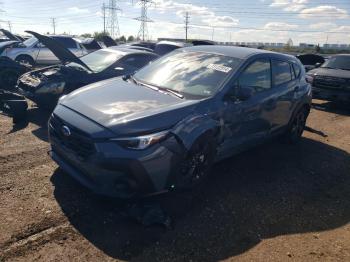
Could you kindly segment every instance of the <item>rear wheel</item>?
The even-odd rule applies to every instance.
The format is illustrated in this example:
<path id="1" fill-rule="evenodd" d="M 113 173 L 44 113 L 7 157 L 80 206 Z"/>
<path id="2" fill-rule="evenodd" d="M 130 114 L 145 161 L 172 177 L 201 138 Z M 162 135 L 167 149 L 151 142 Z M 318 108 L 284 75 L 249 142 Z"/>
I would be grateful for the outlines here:
<path id="1" fill-rule="evenodd" d="M 293 144 L 298 142 L 301 138 L 304 130 L 305 128 L 308 112 L 306 108 L 302 108 L 302 109 L 298 111 L 294 117 L 286 134 L 286 137 L 288 142 Z"/>
<path id="2" fill-rule="evenodd" d="M 191 149 L 188 153 L 180 167 L 180 171 L 179 171 L 176 184 L 178 188 L 183 189 L 190 189 L 195 187 L 202 183 L 206 179 L 210 173 L 212 165 L 213 165 L 215 156 L 215 145 L 213 137 L 209 135 L 204 135 L 195 142 Z"/>
<path id="3" fill-rule="evenodd" d="M 33 58 L 27 55 L 21 55 L 19 56 L 15 59 L 16 61 L 26 65 L 33 66 L 35 65 L 35 62 Z"/>

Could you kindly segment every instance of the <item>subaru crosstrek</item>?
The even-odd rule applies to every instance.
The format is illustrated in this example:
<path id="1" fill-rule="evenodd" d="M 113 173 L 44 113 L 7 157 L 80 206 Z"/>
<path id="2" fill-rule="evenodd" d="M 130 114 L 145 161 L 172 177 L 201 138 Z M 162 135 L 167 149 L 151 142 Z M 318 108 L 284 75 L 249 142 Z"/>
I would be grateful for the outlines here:
<path id="1" fill-rule="evenodd" d="M 301 137 L 310 108 L 311 100 L 311 87 L 306 81 L 304 69 L 300 61 L 291 56 L 255 49 L 236 47 L 210 46 L 196 46 L 177 50 L 145 67 L 133 75 L 116 78 L 83 87 L 60 99 L 49 121 L 49 135 L 52 149 L 50 155 L 62 169 L 96 193 L 124 198 L 148 195 L 178 188 L 190 188 L 199 184 L 208 176 L 213 163 L 264 141 L 274 136 L 283 134 L 290 141 L 295 142 Z"/>

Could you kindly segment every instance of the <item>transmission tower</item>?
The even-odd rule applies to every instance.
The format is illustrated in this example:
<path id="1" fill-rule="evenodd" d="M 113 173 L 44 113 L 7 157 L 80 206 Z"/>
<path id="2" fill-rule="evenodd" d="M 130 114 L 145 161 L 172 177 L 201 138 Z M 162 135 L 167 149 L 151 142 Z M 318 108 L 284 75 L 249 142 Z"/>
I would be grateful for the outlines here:
<path id="1" fill-rule="evenodd" d="M 105 15 L 106 10 L 108 11 L 107 22 L 107 26 L 109 30 L 109 33 L 112 38 L 115 38 L 119 36 L 120 35 L 120 31 L 119 27 L 117 11 L 123 11 L 117 5 L 117 1 L 115 0 L 109 0 L 109 4 L 107 5 L 103 4 L 103 11 Z"/>
<path id="2" fill-rule="evenodd" d="M 141 3 L 141 16 L 137 18 L 134 19 L 137 20 L 141 22 L 140 28 L 138 34 L 138 38 L 141 38 L 143 42 L 146 39 L 148 39 L 148 28 L 147 23 L 152 22 L 153 22 L 152 20 L 148 18 L 147 11 L 149 5 L 154 4 L 154 1 L 152 0 L 139 0 L 139 3 Z"/>

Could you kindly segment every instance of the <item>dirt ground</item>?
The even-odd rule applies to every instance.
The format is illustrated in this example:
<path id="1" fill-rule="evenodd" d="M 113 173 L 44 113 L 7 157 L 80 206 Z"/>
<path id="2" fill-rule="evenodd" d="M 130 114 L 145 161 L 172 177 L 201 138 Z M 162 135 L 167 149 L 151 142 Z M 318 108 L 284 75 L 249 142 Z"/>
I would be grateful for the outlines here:
<path id="1" fill-rule="evenodd" d="M 216 165 L 208 182 L 199 189 L 189 193 L 173 193 L 156 199 L 175 221 L 174 230 L 166 230 L 160 227 L 146 228 L 123 216 L 121 210 L 124 203 L 94 195 L 66 175 L 47 155 L 48 147 L 46 132 L 46 123 L 48 115 L 34 108 L 29 111 L 29 126 L 13 127 L 9 117 L 0 115 L 0 261 L 198 261 L 350 261 L 350 110 L 336 108 L 333 104 L 316 101 L 307 123 L 308 127 L 301 142 L 294 146 L 288 145 L 275 141 L 241 154 Z"/>

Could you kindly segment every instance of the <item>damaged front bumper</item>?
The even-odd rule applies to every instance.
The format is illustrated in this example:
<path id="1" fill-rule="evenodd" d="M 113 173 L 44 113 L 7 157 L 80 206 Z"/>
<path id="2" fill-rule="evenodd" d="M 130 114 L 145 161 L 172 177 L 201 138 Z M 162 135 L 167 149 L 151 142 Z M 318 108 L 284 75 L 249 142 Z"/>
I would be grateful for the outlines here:
<path id="1" fill-rule="evenodd" d="M 50 119 L 49 126 L 49 135 L 51 146 L 50 156 L 61 168 L 83 185 L 98 194 L 114 197 L 123 198 L 128 198 L 146 196 L 164 192 L 174 188 L 175 179 L 179 170 L 178 166 L 183 159 L 184 153 L 184 149 L 172 135 L 168 139 L 145 150 L 137 151 L 124 148 L 112 141 L 100 139 L 92 139 L 87 136 L 70 124 L 56 117 Z M 69 139 L 64 137 L 60 129 L 61 125 L 69 126 L 72 133 Z M 85 120 L 77 119 L 78 122 Z"/>

